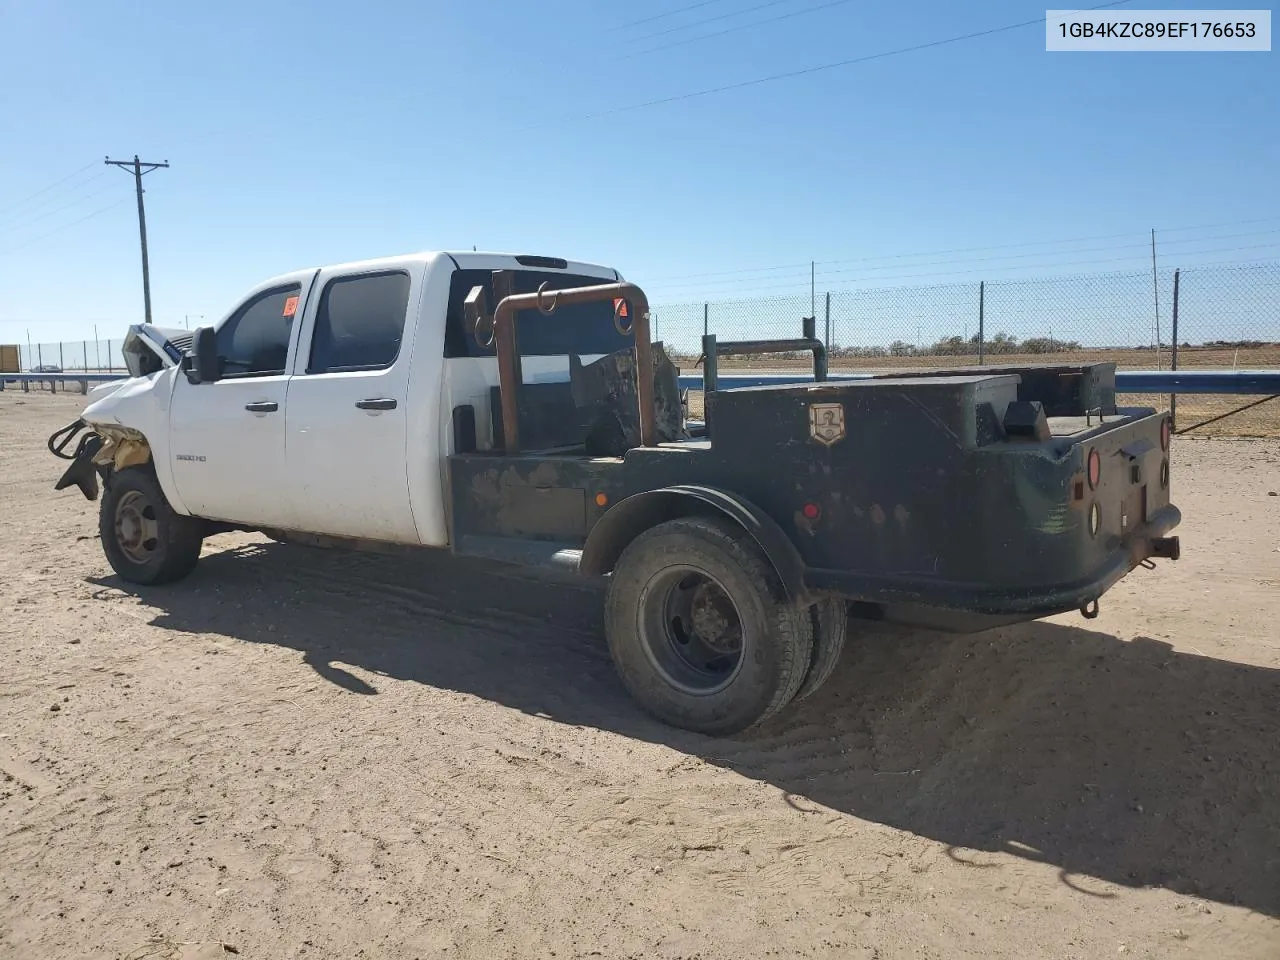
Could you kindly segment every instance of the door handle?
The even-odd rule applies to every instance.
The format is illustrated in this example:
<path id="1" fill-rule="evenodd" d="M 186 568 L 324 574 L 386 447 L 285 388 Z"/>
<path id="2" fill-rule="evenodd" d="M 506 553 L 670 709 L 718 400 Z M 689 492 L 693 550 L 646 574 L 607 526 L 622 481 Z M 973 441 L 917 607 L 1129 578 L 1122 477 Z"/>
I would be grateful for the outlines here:
<path id="1" fill-rule="evenodd" d="M 367 410 L 388 410 L 397 408 L 397 400 L 393 398 L 375 398 L 356 401 L 355 406 L 360 409 Z"/>
<path id="2" fill-rule="evenodd" d="M 261 401 L 257 402 L 252 402 L 245 405 L 245 410 L 256 413 L 276 412 L 278 409 L 278 403 L 273 401 Z"/>

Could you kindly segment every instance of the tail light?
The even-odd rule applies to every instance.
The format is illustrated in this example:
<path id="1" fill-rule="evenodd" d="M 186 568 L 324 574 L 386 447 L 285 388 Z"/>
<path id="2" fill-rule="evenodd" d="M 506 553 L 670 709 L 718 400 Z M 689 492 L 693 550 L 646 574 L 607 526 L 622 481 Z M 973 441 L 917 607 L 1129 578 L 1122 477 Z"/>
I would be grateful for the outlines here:
<path id="1" fill-rule="evenodd" d="M 1166 451 L 1169 449 L 1171 434 L 1171 419 L 1167 417 L 1161 421 L 1160 436 L 1160 443 L 1162 451 Z"/>
<path id="2" fill-rule="evenodd" d="M 1087 474 L 1089 486 L 1091 490 L 1096 490 L 1100 481 L 1101 459 L 1099 453 L 1096 448 L 1090 450 L 1087 460 Z"/>

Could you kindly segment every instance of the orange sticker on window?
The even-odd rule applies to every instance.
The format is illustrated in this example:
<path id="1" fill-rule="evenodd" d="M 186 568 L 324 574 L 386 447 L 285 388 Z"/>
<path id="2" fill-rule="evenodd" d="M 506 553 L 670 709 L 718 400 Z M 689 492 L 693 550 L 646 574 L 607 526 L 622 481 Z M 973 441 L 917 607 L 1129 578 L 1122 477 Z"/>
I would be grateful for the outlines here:
<path id="1" fill-rule="evenodd" d="M 299 296 L 295 295 L 287 298 L 284 305 L 283 312 L 283 317 L 290 317 L 295 316 L 299 301 Z"/>

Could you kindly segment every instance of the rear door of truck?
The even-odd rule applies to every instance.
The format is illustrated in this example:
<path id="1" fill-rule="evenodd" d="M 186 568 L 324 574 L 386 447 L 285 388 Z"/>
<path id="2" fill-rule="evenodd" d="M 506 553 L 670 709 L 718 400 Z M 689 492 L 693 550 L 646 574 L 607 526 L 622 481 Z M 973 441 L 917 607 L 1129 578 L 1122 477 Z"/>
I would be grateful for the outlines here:
<path id="1" fill-rule="evenodd" d="M 408 407 L 408 378 L 416 327 L 414 320 L 422 282 L 422 262 L 407 259 L 401 264 L 381 261 L 376 268 L 329 268 L 321 271 L 304 315 L 299 349 L 288 387 L 286 406 L 286 461 L 291 528 L 314 533 L 409 543 L 418 543 L 408 489 L 406 452 Z"/>

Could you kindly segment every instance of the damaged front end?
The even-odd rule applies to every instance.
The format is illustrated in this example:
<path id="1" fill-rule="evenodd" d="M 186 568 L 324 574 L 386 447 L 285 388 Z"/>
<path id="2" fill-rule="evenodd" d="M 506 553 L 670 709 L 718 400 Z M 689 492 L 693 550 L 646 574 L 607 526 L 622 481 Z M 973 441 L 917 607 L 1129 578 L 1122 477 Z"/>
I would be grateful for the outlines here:
<path id="1" fill-rule="evenodd" d="M 99 494 L 99 476 L 104 482 L 110 470 L 120 470 L 147 462 L 151 456 L 150 448 L 145 438 L 140 432 L 128 427 L 100 425 L 86 432 L 82 432 L 89 426 L 83 418 L 76 421 L 51 435 L 47 447 L 57 458 L 72 461 L 54 487 L 59 491 L 75 486 L 91 501 L 96 500 Z M 67 449 L 78 435 L 79 440 L 73 453 L 66 453 Z"/>
<path id="2" fill-rule="evenodd" d="M 122 347 L 122 354 L 129 376 L 94 386 L 82 417 L 51 435 L 47 447 L 58 458 L 71 462 L 55 486 L 55 491 L 77 486 L 88 500 L 96 500 L 99 493 L 99 478 L 105 481 L 109 472 L 145 463 L 153 457 L 150 445 L 141 430 L 110 420 L 129 419 L 146 422 L 146 417 L 139 418 L 140 404 L 154 404 L 165 389 L 164 376 L 182 365 L 193 339 L 189 331 L 146 324 L 130 325 Z"/>

